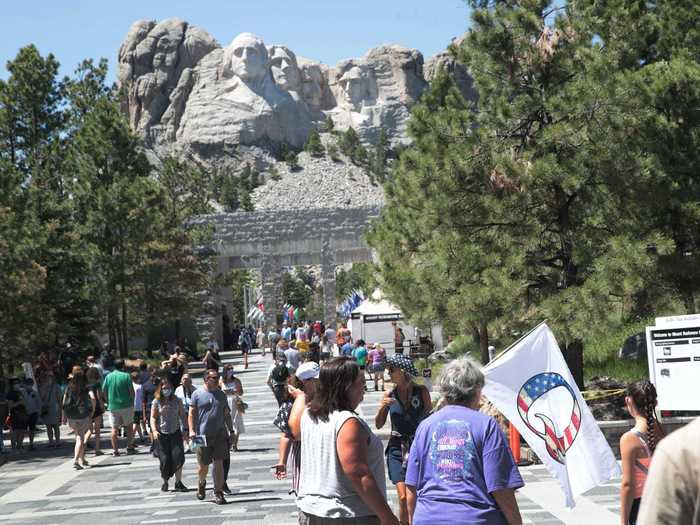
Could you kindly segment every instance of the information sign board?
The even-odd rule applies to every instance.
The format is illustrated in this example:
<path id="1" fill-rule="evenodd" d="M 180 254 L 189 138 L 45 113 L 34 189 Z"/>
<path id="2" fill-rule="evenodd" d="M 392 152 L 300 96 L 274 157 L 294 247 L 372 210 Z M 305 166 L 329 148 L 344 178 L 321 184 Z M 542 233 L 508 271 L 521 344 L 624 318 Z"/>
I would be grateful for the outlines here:
<path id="1" fill-rule="evenodd" d="M 677 411 L 700 410 L 700 395 L 697 395 L 697 386 L 700 379 L 700 322 L 691 324 L 687 322 L 680 322 L 676 324 L 668 323 L 646 328 L 647 344 L 647 353 L 650 377 L 657 390 L 659 410 L 673 410 Z"/>

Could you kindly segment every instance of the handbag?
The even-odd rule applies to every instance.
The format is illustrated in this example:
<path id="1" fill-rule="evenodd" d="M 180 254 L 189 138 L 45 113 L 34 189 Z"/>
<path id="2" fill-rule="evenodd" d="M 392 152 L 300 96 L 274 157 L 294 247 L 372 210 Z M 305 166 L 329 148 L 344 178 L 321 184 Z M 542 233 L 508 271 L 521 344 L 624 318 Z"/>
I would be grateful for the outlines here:
<path id="1" fill-rule="evenodd" d="M 244 414 L 246 409 L 248 408 L 248 404 L 243 401 L 240 397 L 237 397 L 236 402 L 235 400 L 236 406 L 236 407 L 239 413 Z"/>

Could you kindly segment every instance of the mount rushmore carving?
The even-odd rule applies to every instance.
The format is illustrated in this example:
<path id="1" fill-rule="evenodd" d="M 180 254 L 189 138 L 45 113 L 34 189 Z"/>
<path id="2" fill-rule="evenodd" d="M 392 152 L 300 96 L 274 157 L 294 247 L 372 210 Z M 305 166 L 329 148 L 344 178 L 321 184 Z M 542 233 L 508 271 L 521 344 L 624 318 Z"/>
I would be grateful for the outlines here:
<path id="1" fill-rule="evenodd" d="M 383 128 L 393 143 L 407 142 L 406 126 L 410 109 L 428 86 L 424 72 L 423 55 L 418 51 L 396 46 L 384 46 L 370 50 L 364 58 L 343 61 L 332 67 L 298 57 L 283 45 L 266 46 L 261 39 L 249 33 L 239 35 L 224 49 L 204 30 L 177 19 L 168 19 L 160 22 L 142 21 L 134 23 L 118 53 L 118 83 L 125 91 L 125 110 L 134 129 L 145 137 L 148 145 L 156 150 L 173 146 L 191 150 L 205 156 L 238 145 L 277 147 L 284 144 L 302 148 L 312 129 L 330 117 L 339 131 L 352 126 L 364 141 L 373 142 Z M 443 67 L 451 59 L 442 53 L 427 63 L 428 78 L 432 77 L 437 66 Z M 463 71 L 465 96 L 473 97 L 469 76 Z M 446 65 L 453 70 L 458 66 L 452 62 Z"/>

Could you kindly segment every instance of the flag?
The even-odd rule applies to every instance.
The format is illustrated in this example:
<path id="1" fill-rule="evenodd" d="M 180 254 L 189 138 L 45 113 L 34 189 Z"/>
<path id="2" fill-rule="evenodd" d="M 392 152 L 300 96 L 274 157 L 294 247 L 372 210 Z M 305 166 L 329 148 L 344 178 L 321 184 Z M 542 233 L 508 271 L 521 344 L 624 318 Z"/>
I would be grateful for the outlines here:
<path id="1" fill-rule="evenodd" d="M 484 394 L 521 434 L 530 447 L 560 484 L 565 494 L 567 507 L 575 507 L 574 496 L 579 495 L 619 475 L 620 469 L 608 444 L 580 393 L 566 364 L 553 334 L 546 324 L 542 323 L 484 368 L 485 379 Z"/>

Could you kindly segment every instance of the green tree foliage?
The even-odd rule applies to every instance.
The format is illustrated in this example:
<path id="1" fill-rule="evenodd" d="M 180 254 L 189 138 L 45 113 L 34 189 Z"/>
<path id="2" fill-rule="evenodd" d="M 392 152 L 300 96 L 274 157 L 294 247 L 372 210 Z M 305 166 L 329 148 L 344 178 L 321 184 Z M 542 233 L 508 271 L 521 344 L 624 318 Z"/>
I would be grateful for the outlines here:
<path id="1" fill-rule="evenodd" d="M 284 162 L 286 163 L 290 171 L 295 171 L 299 169 L 298 156 L 297 152 L 291 149 L 287 149 L 284 154 L 283 157 Z"/>
<path id="2" fill-rule="evenodd" d="M 58 132 L 63 129 L 67 114 L 61 109 L 64 85 L 56 79 L 60 63 L 50 54 L 44 59 L 33 44 L 21 49 L 15 59 L 7 63 L 7 69 L 10 75 L 7 81 L 0 81 L 0 131 L 2 135 L 2 153 L 10 162 L 27 175 L 51 160 L 49 153 L 51 145 L 60 139 Z"/>
<path id="3" fill-rule="evenodd" d="M 418 323 L 441 318 L 452 332 L 478 335 L 483 360 L 490 337 L 510 339 L 511 334 L 546 318 L 557 329 L 565 345 L 576 343 L 591 330 L 604 330 L 653 304 L 658 308 L 670 307 L 668 284 L 678 292 L 695 289 L 697 264 L 684 264 L 695 257 L 696 203 L 690 172 L 697 172 L 697 55 L 687 57 L 671 43 L 663 61 L 658 59 L 659 25 L 674 26 L 671 2 L 648 4 L 577 2 L 560 8 L 549 2 L 472 2 L 472 27 L 461 46 L 451 50 L 472 71 L 479 95 L 478 106 L 471 106 L 461 97 L 446 74 L 439 74 L 414 110 L 408 127 L 415 144 L 403 153 L 386 186 L 387 206 L 368 239 L 380 254 L 380 268 L 385 290 Z M 658 272 L 667 267 L 668 279 L 659 285 Z M 689 310 L 695 298 L 683 297 Z M 649 256 L 651 245 L 659 257 Z M 641 133 L 628 133 L 641 125 Z"/>
<path id="4" fill-rule="evenodd" d="M 340 162 L 341 160 L 338 147 L 336 144 L 330 143 L 327 147 L 327 152 L 329 156 L 333 162 Z"/>
<path id="5" fill-rule="evenodd" d="M 305 308 L 310 302 L 314 292 L 315 284 L 309 275 L 298 267 L 294 273 L 288 272 L 284 272 L 282 282 L 282 293 L 283 301 L 300 308 Z"/>
<path id="6" fill-rule="evenodd" d="M 6 160 L 0 160 L 0 282 L 3 292 L 0 296 L 0 315 L 4 321 L 0 325 L 0 369 L 13 359 L 20 357 L 37 334 L 45 334 L 47 310 L 41 303 L 42 292 L 46 284 L 46 269 L 41 263 L 41 251 L 44 242 L 42 229 L 33 215 L 26 207 L 26 193 L 21 185 L 22 173 Z"/>
<path id="7" fill-rule="evenodd" d="M 334 122 L 330 115 L 328 115 L 325 120 L 324 123 L 323 128 L 325 132 L 329 133 L 333 133 L 334 131 Z"/>
<path id="8" fill-rule="evenodd" d="M 318 131 L 314 129 L 311 132 L 304 147 L 304 151 L 310 154 L 311 156 L 319 158 L 325 156 L 325 149 L 321 141 Z"/>
<path id="9" fill-rule="evenodd" d="M 69 340 L 81 347 L 92 343 L 95 334 L 107 332 L 113 345 L 125 354 L 129 334 L 139 332 L 143 324 L 190 315 L 198 306 L 195 293 L 208 287 L 209 261 L 193 252 L 193 246 L 206 240 L 211 233 L 186 227 L 187 217 L 208 211 L 210 183 L 201 171 L 168 158 L 160 175 L 154 178 L 138 138 L 132 133 L 105 81 L 107 62 L 82 61 L 72 78 L 57 80 L 58 63 L 51 54 L 44 59 L 32 45 L 20 50 L 16 58 L 8 63 L 9 79 L 0 82 L 0 251 L 4 292 L 0 307 L 4 326 L 0 330 L 0 345 L 6 354 L 31 360 L 31 353 Z"/>
<path id="10" fill-rule="evenodd" d="M 387 157 L 389 149 L 389 144 L 388 137 L 383 127 L 380 131 L 379 136 L 369 159 L 368 173 L 373 184 L 382 184 L 386 181 L 387 163 Z"/>
<path id="11" fill-rule="evenodd" d="M 356 131 L 350 126 L 346 131 L 341 133 L 338 140 L 338 149 L 355 164 L 358 165 L 365 165 L 368 160 L 368 154 L 366 149 L 361 143 Z"/>
<path id="12" fill-rule="evenodd" d="M 365 297 L 369 297 L 378 286 L 377 275 L 377 270 L 373 263 L 368 262 L 364 263 L 354 263 L 348 271 L 341 267 L 336 274 L 336 298 L 339 302 L 343 300 L 351 294 L 353 290 L 360 290 Z"/>

